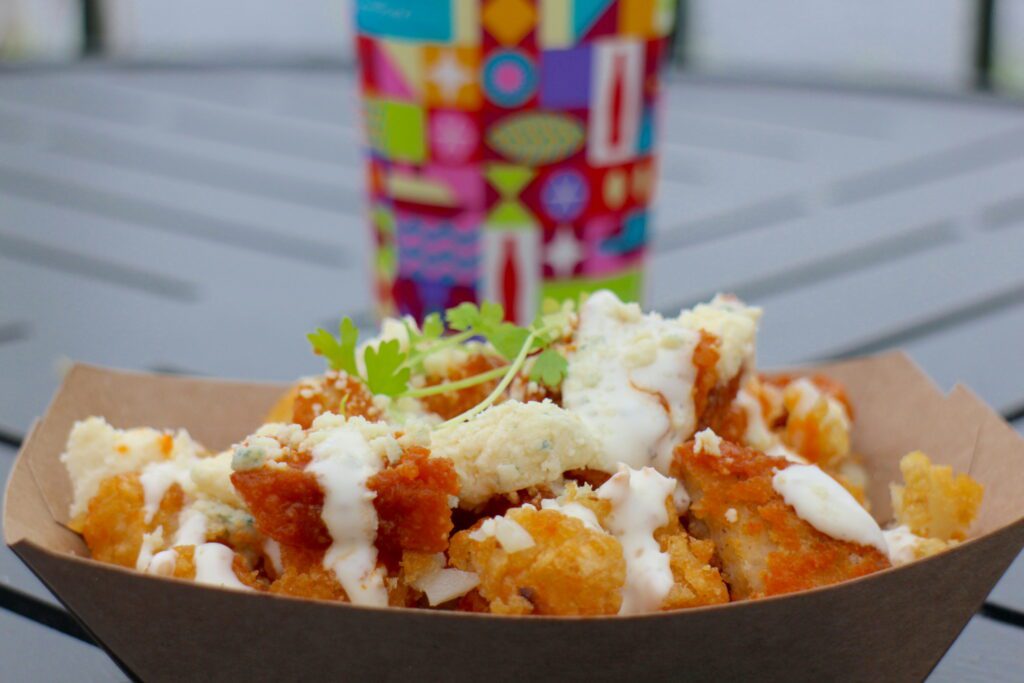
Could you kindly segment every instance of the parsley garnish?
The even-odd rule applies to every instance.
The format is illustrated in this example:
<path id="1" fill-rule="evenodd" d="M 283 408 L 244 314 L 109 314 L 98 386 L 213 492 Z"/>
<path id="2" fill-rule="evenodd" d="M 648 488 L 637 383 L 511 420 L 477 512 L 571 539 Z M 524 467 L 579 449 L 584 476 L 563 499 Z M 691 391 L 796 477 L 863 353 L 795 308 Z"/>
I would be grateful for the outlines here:
<path id="1" fill-rule="evenodd" d="M 397 338 L 368 346 L 362 353 L 362 372 L 357 361 L 358 330 L 349 317 L 342 319 L 337 337 L 322 328 L 307 336 L 316 354 L 323 355 L 331 369 L 345 372 L 364 381 L 372 393 L 394 398 L 427 396 L 461 389 L 499 378 L 501 382 L 484 402 L 452 421 L 467 419 L 492 404 L 509 385 L 531 355 L 534 360 L 528 376 L 532 380 L 555 389 L 564 378 L 567 370 L 567 361 L 553 346 L 562 336 L 567 320 L 564 309 L 539 317 L 530 327 L 521 327 L 504 320 L 504 310 L 500 304 L 486 301 L 479 305 L 463 303 L 446 311 L 444 318 L 435 313 L 426 317 L 421 328 L 404 321 L 409 342 L 404 348 Z M 409 383 L 414 372 L 421 372 L 425 358 L 444 349 L 459 345 L 472 338 L 485 339 L 509 364 L 467 378 L 427 387 L 410 388 Z M 447 322 L 447 337 L 443 320 Z"/>

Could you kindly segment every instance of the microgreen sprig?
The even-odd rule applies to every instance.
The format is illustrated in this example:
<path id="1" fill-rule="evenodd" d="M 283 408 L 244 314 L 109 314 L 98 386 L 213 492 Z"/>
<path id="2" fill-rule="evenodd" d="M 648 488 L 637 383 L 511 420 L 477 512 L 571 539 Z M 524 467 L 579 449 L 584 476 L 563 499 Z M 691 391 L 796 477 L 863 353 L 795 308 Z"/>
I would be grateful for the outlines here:
<path id="1" fill-rule="evenodd" d="M 342 319 L 337 337 L 321 328 L 307 335 L 315 353 L 323 356 L 331 368 L 362 379 L 372 393 L 396 398 L 409 397 L 418 398 L 462 389 L 501 378 L 491 395 L 471 411 L 474 415 L 492 404 L 507 388 L 531 356 L 535 359 L 528 375 L 531 380 L 553 388 L 559 386 L 567 371 L 567 361 L 553 346 L 563 335 L 566 323 L 565 310 L 539 317 L 530 327 L 521 327 L 504 320 L 504 308 L 499 304 L 485 300 L 479 307 L 471 303 L 463 303 L 446 311 L 447 332 L 441 316 L 435 313 L 426 317 L 421 328 L 408 320 L 402 320 L 409 340 L 405 345 L 396 338 L 367 345 L 361 352 L 358 347 L 358 330 L 349 317 Z M 458 380 L 425 387 L 410 387 L 411 376 L 423 373 L 423 361 L 429 356 L 464 343 L 476 337 L 486 341 L 510 364 Z M 468 419 L 465 413 L 452 421 Z"/>

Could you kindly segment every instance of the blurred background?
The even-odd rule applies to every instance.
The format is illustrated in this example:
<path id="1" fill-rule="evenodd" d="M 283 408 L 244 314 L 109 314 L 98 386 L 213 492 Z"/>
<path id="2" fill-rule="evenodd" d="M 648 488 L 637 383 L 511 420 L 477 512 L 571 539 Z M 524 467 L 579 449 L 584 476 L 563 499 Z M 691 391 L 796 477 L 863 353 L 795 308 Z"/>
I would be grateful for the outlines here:
<path id="1" fill-rule="evenodd" d="M 706 74 L 838 81 L 848 83 L 946 89 L 991 88 L 1010 93 L 1024 93 L 1024 3 L 1019 0 L 862 0 L 776 1 L 768 3 L 755 0 L 680 0 L 680 19 L 673 60 L 686 69 Z M 274 61 L 344 63 L 352 59 L 351 0 L 90 0 L 1 0 L 0 5 L 0 62 L 67 62 L 93 55 L 148 62 L 262 62 Z"/>

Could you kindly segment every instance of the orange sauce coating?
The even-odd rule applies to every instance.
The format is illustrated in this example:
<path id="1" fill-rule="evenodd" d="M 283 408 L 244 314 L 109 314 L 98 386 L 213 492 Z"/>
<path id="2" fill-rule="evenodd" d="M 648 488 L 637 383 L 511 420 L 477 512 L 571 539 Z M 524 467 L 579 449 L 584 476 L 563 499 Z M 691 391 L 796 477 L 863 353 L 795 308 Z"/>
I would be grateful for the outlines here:
<path id="1" fill-rule="evenodd" d="M 697 420 L 696 432 L 709 428 L 724 439 L 737 442 L 741 441 L 746 430 L 747 420 L 745 411 L 734 405 L 734 400 L 738 392 L 742 373 L 730 379 L 728 383 L 720 386 L 717 368 L 717 364 L 720 357 L 720 339 L 701 329 L 699 341 L 693 352 L 693 363 L 697 371 L 692 392 Z"/>
<path id="2" fill-rule="evenodd" d="M 447 420 L 457 416 L 481 402 L 489 395 L 500 382 L 500 378 L 490 380 L 462 389 L 424 397 L 421 400 L 426 409 Z M 435 386 L 439 384 L 456 381 L 477 375 L 505 365 L 506 361 L 489 353 L 476 353 L 468 358 L 463 364 L 451 368 L 446 376 L 429 376 L 426 380 L 426 386 Z"/>
<path id="3" fill-rule="evenodd" d="M 265 466 L 257 469 L 234 472 L 231 476 L 232 483 L 247 505 L 255 520 L 257 528 L 265 535 L 284 545 L 324 549 L 331 543 L 331 538 L 321 518 L 324 494 L 314 475 L 294 467 L 276 468 Z"/>
<path id="4" fill-rule="evenodd" d="M 374 504 L 378 517 L 377 546 L 385 563 L 393 567 L 405 550 L 426 553 L 442 552 L 448 548 L 448 536 L 453 527 L 449 496 L 458 494 L 459 485 L 452 461 L 446 458 L 431 458 L 427 449 L 415 446 L 406 449 L 400 462 L 377 473 L 368 480 L 367 487 L 376 493 Z"/>
<path id="5" fill-rule="evenodd" d="M 373 402 L 373 396 L 363 382 L 343 372 L 328 371 L 325 375 L 300 383 L 294 394 L 292 421 L 306 429 L 311 426 L 316 417 L 325 413 L 343 414 L 350 417 L 355 416 L 363 417 L 369 421 L 377 421 L 381 419 L 380 411 Z"/>
<path id="6" fill-rule="evenodd" d="M 789 466 L 788 461 L 724 441 L 720 445 L 721 455 L 694 452 L 692 441 L 677 448 L 672 474 L 683 477 L 695 500 L 689 512 L 698 525 L 708 529 L 721 553 L 727 575 L 731 572 L 734 592 L 738 585 L 753 587 L 749 596 L 742 587 L 739 597 L 754 597 L 791 592 L 834 583 L 874 572 L 889 566 L 888 560 L 876 549 L 839 540 L 822 533 L 800 518 L 775 490 L 771 482 L 775 472 Z M 729 548 L 743 548 L 738 556 L 732 556 Z M 758 575 L 743 577 L 738 574 L 754 570 Z M 731 508 L 734 512 L 735 524 L 727 517 Z"/>

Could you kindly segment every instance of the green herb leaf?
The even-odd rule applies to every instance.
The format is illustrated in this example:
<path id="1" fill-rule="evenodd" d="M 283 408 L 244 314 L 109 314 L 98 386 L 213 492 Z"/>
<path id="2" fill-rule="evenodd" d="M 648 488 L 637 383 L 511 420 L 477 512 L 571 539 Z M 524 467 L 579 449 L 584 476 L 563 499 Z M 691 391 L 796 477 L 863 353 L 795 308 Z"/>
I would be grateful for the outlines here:
<path id="1" fill-rule="evenodd" d="M 509 323 L 504 323 L 499 325 L 487 335 L 488 339 L 494 347 L 505 359 L 510 361 L 516 358 L 530 334 L 528 330 Z"/>
<path id="2" fill-rule="evenodd" d="M 464 331 L 469 329 L 478 325 L 481 319 L 480 312 L 475 304 L 468 302 L 463 302 L 457 306 L 447 310 L 445 316 L 449 328 L 456 331 Z"/>
<path id="3" fill-rule="evenodd" d="M 531 380 L 542 383 L 551 388 L 556 388 L 566 376 L 568 369 L 568 364 L 566 358 L 556 350 L 549 348 L 539 354 L 535 359 L 529 374 Z"/>
<path id="4" fill-rule="evenodd" d="M 444 331 L 444 326 L 441 317 L 438 313 L 430 313 L 424 320 L 422 327 L 422 338 L 431 340 L 440 338 Z"/>
<path id="5" fill-rule="evenodd" d="M 349 317 L 344 317 L 339 326 L 339 337 L 336 338 L 324 329 L 320 328 L 307 336 L 315 352 L 321 355 L 325 358 L 332 369 L 346 372 L 352 375 L 357 375 L 357 368 L 355 358 L 355 353 L 358 336 L 358 329 Z"/>
<path id="6" fill-rule="evenodd" d="M 399 341 L 393 339 L 380 344 L 378 348 L 366 347 L 364 358 L 366 369 L 366 383 L 372 393 L 396 397 L 400 395 L 407 390 L 411 372 L 409 368 L 402 366 L 406 359 L 408 354 L 401 350 Z"/>

